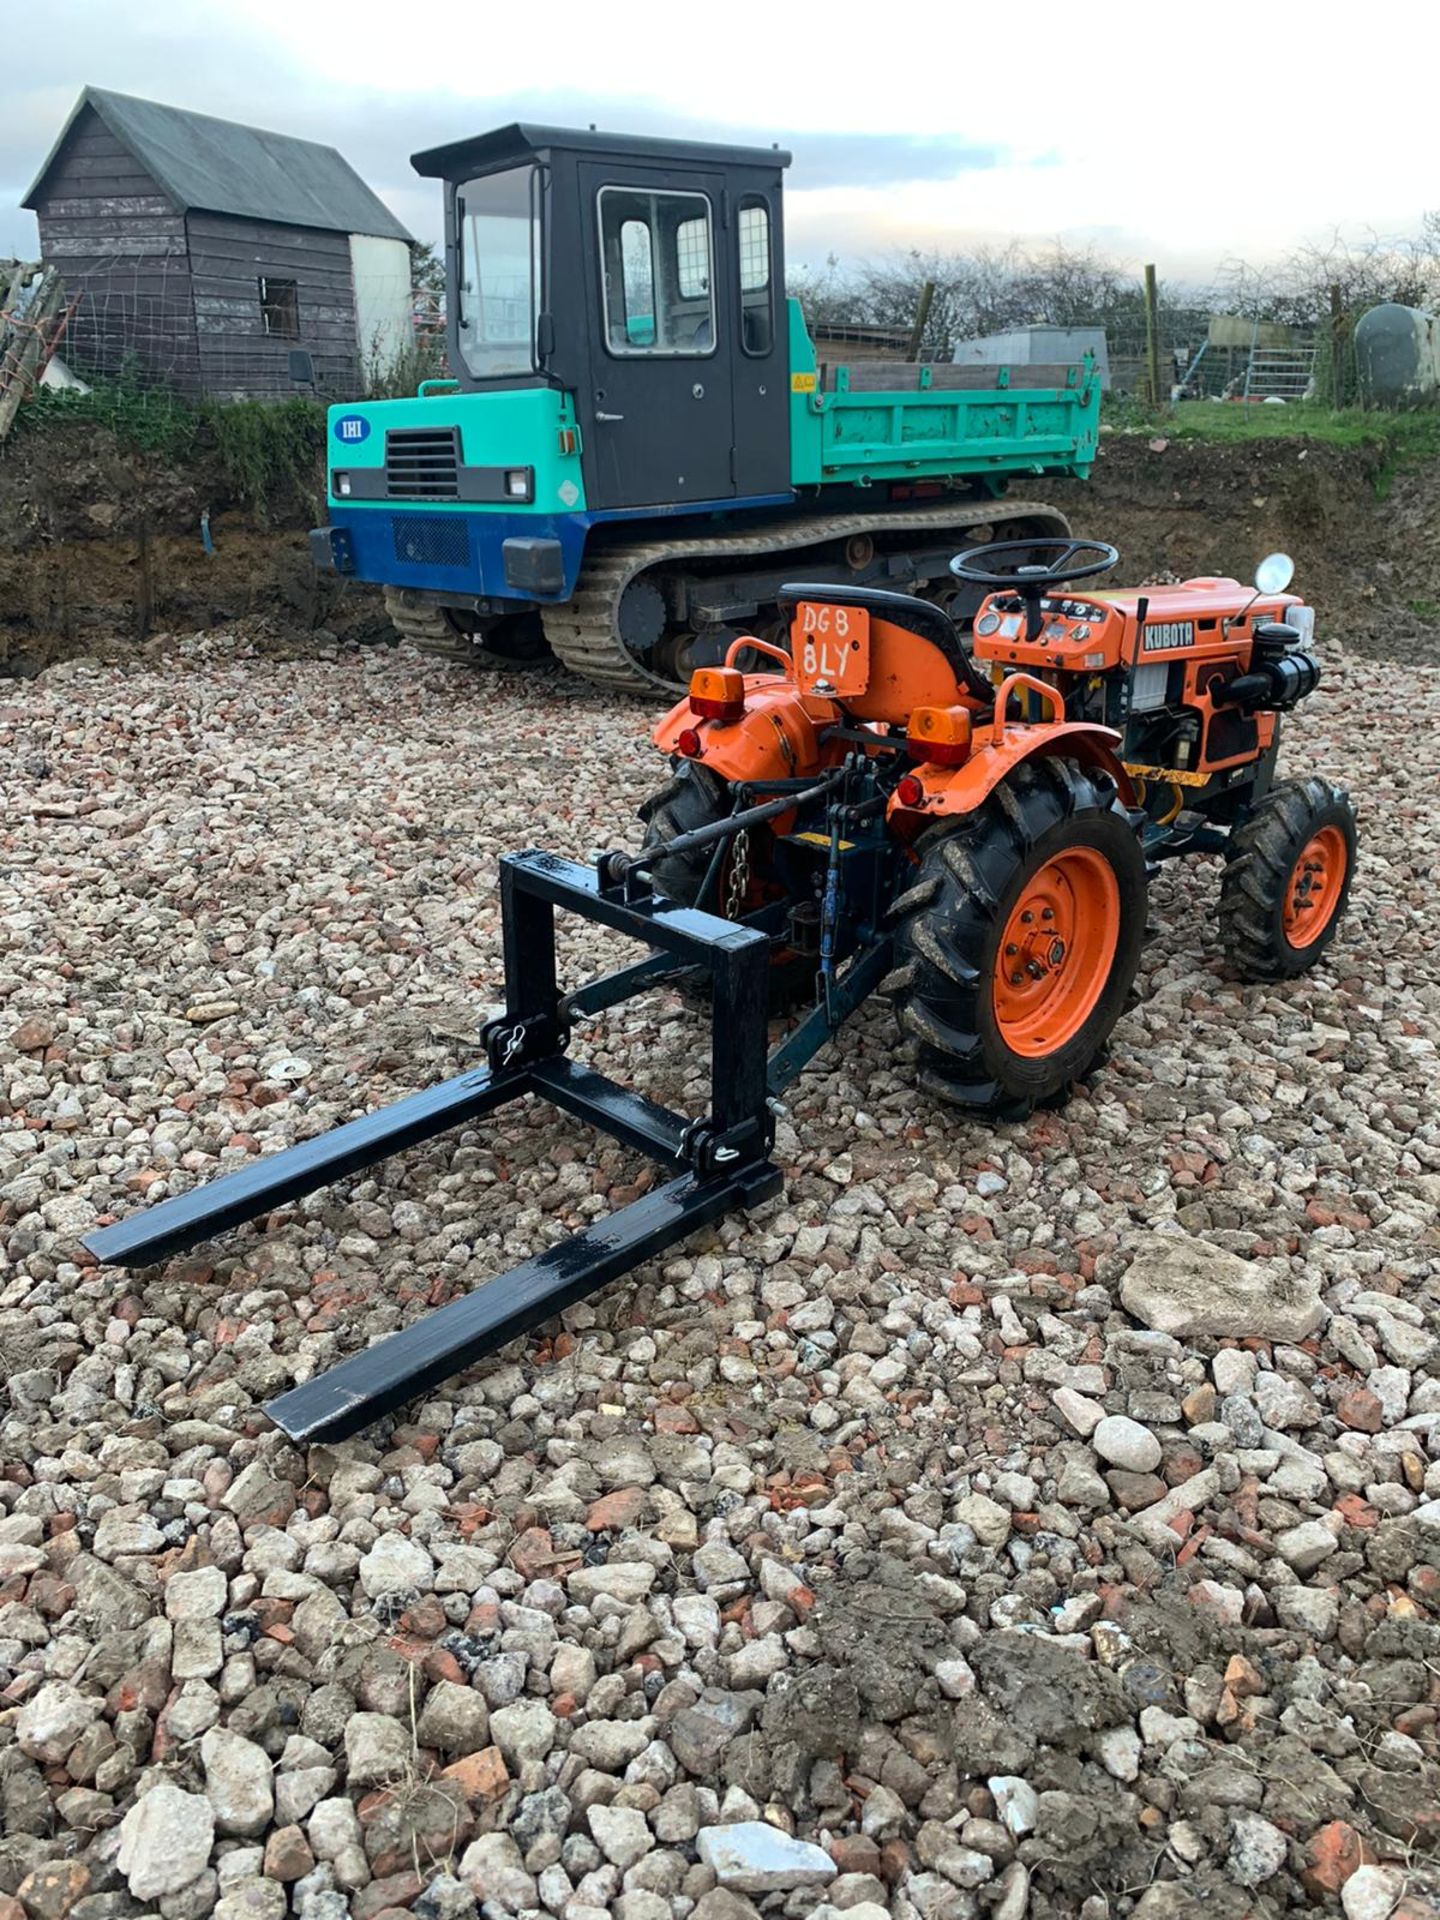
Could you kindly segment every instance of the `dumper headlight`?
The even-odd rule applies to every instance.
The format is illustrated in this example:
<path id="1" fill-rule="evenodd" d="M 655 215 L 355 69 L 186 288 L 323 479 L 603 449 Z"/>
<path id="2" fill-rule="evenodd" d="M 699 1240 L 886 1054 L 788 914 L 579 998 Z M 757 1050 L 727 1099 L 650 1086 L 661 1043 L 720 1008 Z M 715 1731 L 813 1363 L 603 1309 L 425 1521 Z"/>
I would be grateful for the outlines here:
<path id="1" fill-rule="evenodd" d="M 505 485 L 507 496 L 517 499 L 526 500 L 530 497 L 531 474 L 529 469 L 512 469 L 505 472 Z"/>
<path id="2" fill-rule="evenodd" d="M 336 497 L 345 498 L 350 497 L 352 491 L 351 478 L 347 472 L 335 471 L 332 475 L 332 491 Z"/>

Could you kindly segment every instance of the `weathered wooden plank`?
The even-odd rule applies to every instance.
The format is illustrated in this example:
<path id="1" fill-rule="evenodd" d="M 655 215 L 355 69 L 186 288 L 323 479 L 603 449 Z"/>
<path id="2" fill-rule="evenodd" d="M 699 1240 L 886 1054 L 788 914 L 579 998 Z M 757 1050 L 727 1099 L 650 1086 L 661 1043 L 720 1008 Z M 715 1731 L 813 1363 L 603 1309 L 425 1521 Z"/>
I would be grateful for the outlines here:
<path id="1" fill-rule="evenodd" d="M 121 154 L 129 154 L 128 150 L 92 106 L 87 106 L 71 129 L 66 144 L 66 151 Z"/>
<path id="2" fill-rule="evenodd" d="M 141 164 L 126 153 L 120 152 L 114 157 L 67 154 L 52 168 L 45 184 L 48 192 L 62 192 L 77 182 L 89 183 L 110 180 L 125 183 L 124 191 L 154 192 L 163 191 L 153 177 Z"/>
<path id="3" fill-rule="evenodd" d="M 191 242 L 191 255 L 197 276 L 224 284 L 236 281 L 252 281 L 261 276 L 293 281 L 301 285 L 312 284 L 321 288 L 349 286 L 353 284 L 347 272 L 308 260 L 302 256 L 288 258 L 260 252 L 241 258 L 223 258 L 195 251 Z"/>
<path id="4" fill-rule="evenodd" d="M 197 279 L 215 284 L 217 291 L 233 288 L 237 283 L 254 283 L 262 276 L 312 287 L 320 294 L 336 298 L 345 298 L 354 284 L 348 271 L 328 270 L 302 258 L 286 259 L 261 253 L 246 258 L 222 260 L 194 251 L 192 242 L 190 256 Z"/>
<path id="5" fill-rule="evenodd" d="M 105 238 L 103 253 L 97 246 L 97 238 L 91 235 L 76 235 L 60 232 L 51 236 L 43 250 L 46 256 L 52 258 L 89 258 L 139 255 L 184 257 L 186 249 L 183 235 L 132 235 L 116 234 Z"/>
<path id="6" fill-rule="evenodd" d="M 115 271 L 113 262 L 97 261 L 91 264 L 67 264 L 65 271 L 66 282 L 71 294 L 91 303 L 103 300 L 118 304 L 165 299 L 189 311 L 188 277 L 171 263 L 163 263 L 154 271 L 146 271 L 142 266 Z"/>
<path id="7" fill-rule="evenodd" d="M 60 219 L 48 218 L 39 221 L 42 244 L 56 237 L 83 238 L 93 242 L 97 251 L 102 250 L 106 239 L 113 235 L 139 238 L 150 237 L 184 240 L 183 220 L 178 216 L 129 217 L 109 215 L 99 215 L 89 218 L 69 216 Z"/>
<path id="8" fill-rule="evenodd" d="M 187 217 L 193 243 L 206 242 L 203 250 L 197 243 L 197 251 L 207 250 L 212 246 L 222 253 L 227 243 L 238 241 L 247 247 L 273 248 L 283 254 L 306 253 L 319 257 L 349 258 L 349 236 L 325 230 L 207 214 L 192 209 Z"/>
<path id="9" fill-rule="evenodd" d="M 223 290 L 217 290 L 213 283 L 195 281 L 193 298 L 197 313 L 212 315 L 259 316 L 261 309 L 258 281 L 224 283 Z M 298 302 L 301 315 L 326 324 L 354 327 L 353 306 L 321 299 L 302 285 L 298 290 Z"/>
<path id="10" fill-rule="evenodd" d="M 40 209 L 40 218 L 57 220 L 75 218 L 111 217 L 124 218 L 152 217 L 176 222 L 183 227 L 184 216 L 161 194 L 108 195 L 97 192 L 73 197 L 58 195 L 45 198 Z"/>
<path id="11" fill-rule="evenodd" d="M 331 272 L 321 275 L 267 261 L 230 261 L 229 273 L 216 273 L 214 260 L 196 258 L 193 252 L 190 258 L 196 284 L 219 300 L 237 300 L 243 287 L 252 290 L 263 280 L 286 280 L 301 289 L 301 295 L 311 291 L 318 300 L 330 300 L 339 305 L 352 305 L 351 282 Z"/>

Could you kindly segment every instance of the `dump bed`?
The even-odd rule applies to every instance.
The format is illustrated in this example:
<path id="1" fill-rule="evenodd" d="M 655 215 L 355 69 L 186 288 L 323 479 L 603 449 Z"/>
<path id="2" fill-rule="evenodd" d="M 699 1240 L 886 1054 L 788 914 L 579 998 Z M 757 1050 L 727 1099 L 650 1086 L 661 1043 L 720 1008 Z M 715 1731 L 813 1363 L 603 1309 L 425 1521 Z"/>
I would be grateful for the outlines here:
<path id="1" fill-rule="evenodd" d="M 1085 478 L 1097 452 L 1101 393 L 1099 372 L 1091 358 L 1071 365 L 964 366 L 922 363 L 818 361 L 797 300 L 789 304 L 791 388 L 792 479 L 796 486 L 952 479 L 963 477 L 1057 474 Z"/>

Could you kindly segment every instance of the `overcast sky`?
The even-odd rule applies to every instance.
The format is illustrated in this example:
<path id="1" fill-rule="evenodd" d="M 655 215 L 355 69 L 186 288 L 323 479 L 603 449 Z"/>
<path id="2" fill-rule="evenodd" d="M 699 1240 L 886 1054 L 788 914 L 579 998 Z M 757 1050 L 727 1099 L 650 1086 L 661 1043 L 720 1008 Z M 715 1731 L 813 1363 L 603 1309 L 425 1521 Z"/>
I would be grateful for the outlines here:
<path id="1" fill-rule="evenodd" d="M 39 17 L 10 23 L 0 74 L 0 255 L 36 251 L 34 219 L 17 205 L 86 82 L 335 144 L 419 238 L 439 237 L 440 187 L 410 174 L 411 151 L 517 119 L 783 143 L 795 152 L 786 201 L 791 263 L 873 257 L 906 245 L 961 247 L 978 239 L 1089 241 L 1135 266 L 1152 259 L 1173 276 L 1206 280 L 1222 260 L 1264 262 L 1333 231 L 1406 236 L 1440 197 L 1434 135 L 1438 11 L 1432 0 L 1392 0 L 1382 12 L 1271 0 L 1238 10 L 1134 3 L 937 4 L 720 8 L 565 0 L 521 6 L 488 0 L 246 0 L 228 12 L 189 0 L 50 0 Z"/>

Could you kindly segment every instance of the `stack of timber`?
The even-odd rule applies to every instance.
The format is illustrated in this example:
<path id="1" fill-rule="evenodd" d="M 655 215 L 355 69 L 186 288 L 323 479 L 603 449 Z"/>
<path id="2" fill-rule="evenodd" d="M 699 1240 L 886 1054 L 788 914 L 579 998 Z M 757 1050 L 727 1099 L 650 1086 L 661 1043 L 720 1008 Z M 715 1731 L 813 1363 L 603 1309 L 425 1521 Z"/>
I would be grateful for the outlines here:
<path id="1" fill-rule="evenodd" d="M 7 437 L 22 402 L 37 389 L 63 334 L 69 316 L 62 279 L 55 268 L 42 263 L 0 259 L 0 443 Z"/>

